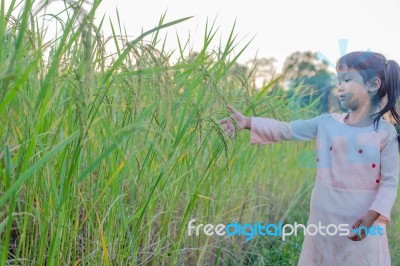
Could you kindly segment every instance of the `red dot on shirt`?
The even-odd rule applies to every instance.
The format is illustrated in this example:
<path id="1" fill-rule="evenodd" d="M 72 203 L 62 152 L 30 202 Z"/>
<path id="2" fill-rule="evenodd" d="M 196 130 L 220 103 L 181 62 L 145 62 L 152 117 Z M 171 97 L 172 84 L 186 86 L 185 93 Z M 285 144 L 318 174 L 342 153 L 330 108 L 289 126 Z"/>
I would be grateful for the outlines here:
<path id="1" fill-rule="evenodd" d="M 358 152 L 361 154 L 363 151 L 361 148 Z"/>
<path id="2" fill-rule="evenodd" d="M 378 179 L 376 179 L 376 183 L 379 183 L 381 181 Z"/>
<path id="3" fill-rule="evenodd" d="M 374 162 L 372 165 L 372 168 L 375 168 L 376 166 L 376 164 Z"/>

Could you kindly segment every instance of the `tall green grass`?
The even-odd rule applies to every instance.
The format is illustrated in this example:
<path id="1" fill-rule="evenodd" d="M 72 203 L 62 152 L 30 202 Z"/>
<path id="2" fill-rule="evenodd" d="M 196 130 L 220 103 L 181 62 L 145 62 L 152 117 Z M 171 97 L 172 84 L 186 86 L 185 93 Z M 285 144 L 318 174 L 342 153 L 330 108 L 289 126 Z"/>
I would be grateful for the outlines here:
<path id="1" fill-rule="evenodd" d="M 33 8 L 39 4 L 27 0 L 21 16 L 13 17 L 14 0 L 7 9 L 2 1 L 0 13 L 0 114 L 1 151 L 0 156 L 0 240 L 1 264 L 26 265 L 214 265 L 282 265 L 296 263 L 301 247 L 302 237 L 294 237 L 284 242 L 276 238 L 256 238 L 246 243 L 243 237 L 187 236 L 188 220 L 196 219 L 198 223 L 228 223 L 236 221 L 243 223 L 289 221 L 306 222 L 309 196 L 315 172 L 299 160 L 305 151 L 313 148 L 313 143 L 284 143 L 266 146 L 250 146 L 248 133 L 241 133 L 235 141 L 226 138 L 216 121 L 228 114 L 224 108 L 229 102 L 247 115 L 273 117 L 289 121 L 288 101 L 280 91 L 270 92 L 275 80 L 261 91 L 251 87 L 251 73 L 244 72 L 236 61 L 248 44 L 238 44 L 233 26 L 228 39 L 217 48 L 212 46 L 217 31 L 214 23 L 206 23 L 203 48 L 196 53 L 189 50 L 189 41 L 178 39 L 179 49 L 173 53 L 166 51 L 159 37 L 163 29 L 184 22 L 187 18 L 166 22 L 164 13 L 156 27 L 131 40 L 125 39 L 120 23 L 110 22 L 114 35 L 107 39 L 100 34 L 104 19 L 96 26 L 93 21 L 100 1 L 95 1 L 91 10 L 85 12 L 82 1 L 66 3 L 67 20 L 62 20 L 60 15 L 52 16 L 63 27 L 62 35 L 46 43 Z M 106 42 L 113 42 L 117 53 L 106 54 Z M 392 254 L 399 249 L 399 242 L 391 242 Z M 306 114 L 310 111 L 302 108 L 296 115 Z M 392 225 L 393 231 L 398 232 L 399 225 Z"/>

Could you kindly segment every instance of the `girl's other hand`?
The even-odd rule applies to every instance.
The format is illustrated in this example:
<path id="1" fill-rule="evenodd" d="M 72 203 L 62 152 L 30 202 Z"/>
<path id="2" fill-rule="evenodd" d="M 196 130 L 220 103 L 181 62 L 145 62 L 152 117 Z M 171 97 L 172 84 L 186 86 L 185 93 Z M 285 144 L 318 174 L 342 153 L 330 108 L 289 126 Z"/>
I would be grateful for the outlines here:
<path id="1" fill-rule="evenodd" d="M 224 132 L 230 137 L 235 139 L 237 132 L 245 128 L 250 129 L 250 118 L 246 117 L 229 104 L 228 103 L 227 108 L 231 113 L 231 117 L 225 118 L 219 121 L 219 122 L 223 127 Z"/>
<path id="2" fill-rule="evenodd" d="M 352 229 L 359 229 L 356 232 L 349 236 L 349 239 L 355 241 L 360 241 L 366 237 L 367 237 L 367 233 L 365 229 L 363 229 L 365 228 L 369 229 L 374 223 L 379 216 L 380 214 L 372 210 L 369 210 L 363 217 L 359 219 L 353 224 Z M 358 228 L 363 228 L 362 231 Z"/>

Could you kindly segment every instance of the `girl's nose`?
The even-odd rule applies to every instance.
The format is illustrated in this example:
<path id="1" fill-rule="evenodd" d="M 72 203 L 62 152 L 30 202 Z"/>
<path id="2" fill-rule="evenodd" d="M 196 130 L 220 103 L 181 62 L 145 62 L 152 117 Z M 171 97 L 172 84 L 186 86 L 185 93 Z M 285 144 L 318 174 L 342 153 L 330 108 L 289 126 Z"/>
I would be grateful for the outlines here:
<path id="1" fill-rule="evenodd" d="M 344 90 L 343 85 L 342 87 L 342 83 L 339 83 L 338 87 L 337 88 L 338 92 L 343 92 Z"/>

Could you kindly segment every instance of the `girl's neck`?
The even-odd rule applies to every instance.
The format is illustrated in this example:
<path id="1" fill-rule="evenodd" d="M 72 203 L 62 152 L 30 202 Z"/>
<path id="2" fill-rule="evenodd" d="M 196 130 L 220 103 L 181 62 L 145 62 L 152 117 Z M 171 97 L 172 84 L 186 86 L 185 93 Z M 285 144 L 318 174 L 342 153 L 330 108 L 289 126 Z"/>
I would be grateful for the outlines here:
<path id="1" fill-rule="evenodd" d="M 380 111 L 378 106 L 373 106 L 368 105 L 361 107 L 361 106 L 355 110 L 350 110 L 347 116 L 345 117 L 344 122 L 349 125 L 360 127 L 368 126 L 372 124 L 374 120 L 370 117 L 374 114 Z"/>

